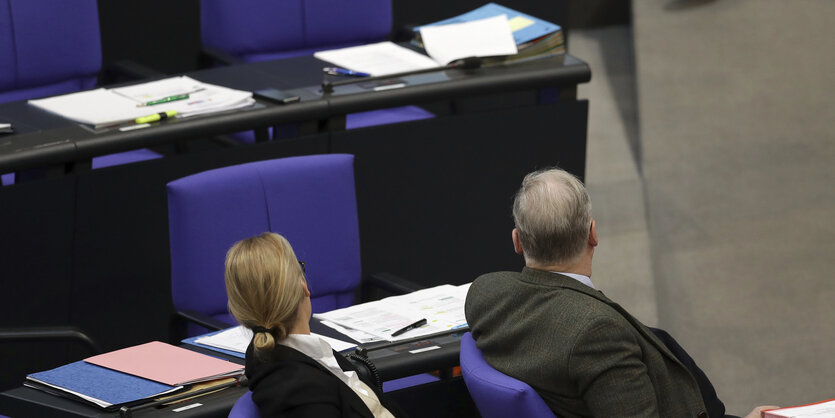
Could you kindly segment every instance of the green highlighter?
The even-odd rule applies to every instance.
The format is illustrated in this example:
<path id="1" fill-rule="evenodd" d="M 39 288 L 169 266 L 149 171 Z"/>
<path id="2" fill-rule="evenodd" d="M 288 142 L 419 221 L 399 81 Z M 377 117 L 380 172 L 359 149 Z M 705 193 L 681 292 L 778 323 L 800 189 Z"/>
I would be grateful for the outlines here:
<path id="1" fill-rule="evenodd" d="M 151 106 L 176 101 L 187 99 L 191 96 L 187 93 L 185 94 L 173 95 L 156 100 L 138 104 L 137 103 L 137 107 Z"/>
<path id="2" fill-rule="evenodd" d="M 170 110 L 172 111 L 161 112 L 142 117 L 135 119 L 135 124 L 144 124 L 158 121 L 173 117 L 177 115 L 177 111 Z"/>

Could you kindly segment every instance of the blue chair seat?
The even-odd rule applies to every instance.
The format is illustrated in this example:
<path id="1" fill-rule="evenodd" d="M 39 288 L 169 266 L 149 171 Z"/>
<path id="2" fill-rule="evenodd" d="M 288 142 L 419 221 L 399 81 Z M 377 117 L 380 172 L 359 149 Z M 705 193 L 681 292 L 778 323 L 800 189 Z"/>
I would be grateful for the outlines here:
<path id="1" fill-rule="evenodd" d="M 536 418 L 555 418 L 554 414 L 534 389 L 525 383 L 502 373 L 495 369 L 486 362 L 471 335 L 468 331 L 461 339 L 460 356 L 460 363 L 464 380 L 476 406 L 483 418 L 525 417 Z"/>
<path id="2" fill-rule="evenodd" d="M 228 416 L 230 418 L 260 418 L 260 414 L 256 405 L 252 399 L 252 391 L 248 391 L 236 401 Z"/>

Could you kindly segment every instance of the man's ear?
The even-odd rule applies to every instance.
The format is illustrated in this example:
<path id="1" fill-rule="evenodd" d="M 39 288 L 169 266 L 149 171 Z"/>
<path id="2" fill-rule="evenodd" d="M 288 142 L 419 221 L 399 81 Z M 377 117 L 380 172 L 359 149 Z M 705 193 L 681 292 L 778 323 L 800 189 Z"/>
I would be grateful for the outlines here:
<path id="1" fill-rule="evenodd" d="M 596 230 L 596 224 L 595 220 L 592 219 L 589 235 L 588 244 L 593 247 L 596 247 L 598 244 L 598 238 Z"/>
<path id="2" fill-rule="evenodd" d="M 512 239 L 514 247 L 515 252 L 520 255 L 524 255 L 523 249 L 519 238 L 518 231 L 515 227 L 512 231 Z"/>

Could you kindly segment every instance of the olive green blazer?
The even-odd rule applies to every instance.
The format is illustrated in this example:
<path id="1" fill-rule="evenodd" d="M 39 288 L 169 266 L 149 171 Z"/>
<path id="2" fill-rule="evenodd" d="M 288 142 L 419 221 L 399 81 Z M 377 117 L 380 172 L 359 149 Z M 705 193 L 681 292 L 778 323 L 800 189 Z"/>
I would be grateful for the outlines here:
<path id="1" fill-rule="evenodd" d="M 470 287 L 465 306 L 465 313 L 473 336 L 486 361 L 498 370 L 531 385 L 559 417 L 707 417 L 697 382 L 686 368 L 650 330 L 603 294 L 567 276 L 526 268 L 521 272 L 500 272 L 483 275 L 476 279 Z"/>

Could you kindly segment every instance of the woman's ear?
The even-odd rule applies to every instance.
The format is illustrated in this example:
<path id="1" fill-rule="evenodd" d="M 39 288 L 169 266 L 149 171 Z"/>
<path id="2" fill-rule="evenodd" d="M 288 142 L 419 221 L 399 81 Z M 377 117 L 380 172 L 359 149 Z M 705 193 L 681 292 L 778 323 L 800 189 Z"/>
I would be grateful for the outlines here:
<path id="1" fill-rule="evenodd" d="M 305 280 L 302 280 L 302 288 L 303 286 L 305 296 L 309 298 L 311 296 L 306 282 Z"/>

